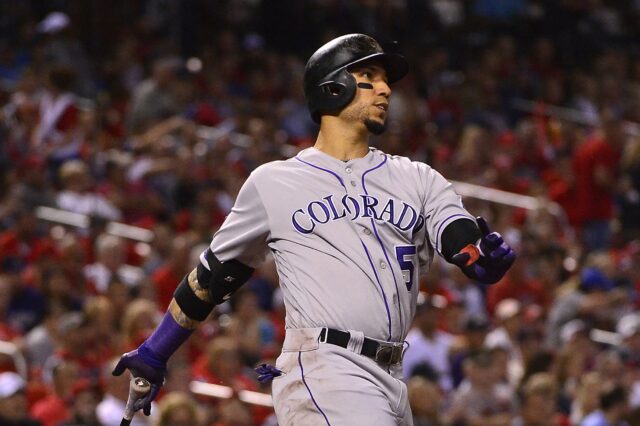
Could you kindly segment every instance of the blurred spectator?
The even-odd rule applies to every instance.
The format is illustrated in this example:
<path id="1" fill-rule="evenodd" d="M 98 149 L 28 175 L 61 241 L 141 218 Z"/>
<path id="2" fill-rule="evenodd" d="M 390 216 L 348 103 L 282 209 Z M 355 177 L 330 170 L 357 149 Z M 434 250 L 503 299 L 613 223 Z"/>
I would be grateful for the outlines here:
<path id="1" fill-rule="evenodd" d="M 13 330 L 15 332 L 22 334 L 28 331 L 41 321 L 44 316 L 46 308 L 45 301 L 41 293 L 32 287 L 25 284 L 18 275 L 1 274 L 0 277 L 0 292 L 6 293 L 4 297 L 9 299 L 8 307 L 1 313 L 5 315 L 4 323 L 9 326 L 5 331 Z"/>
<path id="2" fill-rule="evenodd" d="M 31 367 L 34 371 L 41 372 L 46 362 L 54 353 L 57 347 L 58 341 L 59 322 L 63 319 L 60 315 L 46 312 L 44 317 L 40 324 L 29 331 L 25 336 L 23 343 L 23 348 L 26 357 Z"/>
<path id="3" fill-rule="evenodd" d="M 409 345 L 405 352 L 403 363 L 403 374 L 406 380 L 416 373 L 416 368 L 425 363 L 436 375 L 435 379 L 443 391 L 449 391 L 452 387 L 451 375 L 448 356 L 453 342 L 453 335 L 438 329 L 439 321 L 447 302 L 442 295 L 429 296 L 418 306 L 415 318 L 415 326 L 411 329 L 406 338 Z"/>
<path id="4" fill-rule="evenodd" d="M 122 218 L 125 222 L 144 226 L 155 222 L 154 215 L 160 213 L 165 209 L 160 198 L 143 180 L 133 181 L 126 176 L 133 159 L 123 154 L 119 155 L 115 152 L 107 159 L 104 169 L 104 181 L 96 187 L 96 192 L 101 195 L 115 209 L 122 212 Z"/>
<path id="5" fill-rule="evenodd" d="M 589 339 L 589 332 L 590 330 L 582 320 L 577 319 L 569 322 L 563 328 L 563 342 L 557 352 L 554 369 L 555 373 L 560 389 L 561 394 L 570 399 L 574 399 L 582 383 L 581 380 L 590 370 L 595 363 L 595 359 L 597 352 L 597 345 Z M 605 380 L 600 376 L 598 376 L 600 381 Z"/>
<path id="6" fill-rule="evenodd" d="M 81 296 L 84 289 L 80 288 L 73 288 L 73 283 L 70 282 L 62 269 L 58 267 L 52 267 L 42 271 L 42 275 L 41 290 L 46 302 L 48 312 L 52 315 L 62 315 L 70 311 L 76 311 L 80 310 L 82 302 Z"/>
<path id="7" fill-rule="evenodd" d="M 527 271 L 528 262 L 524 261 L 519 263 L 509 270 L 508 274 L 496 284 L 489 287 L 487 291 L 486 300 L 487 306 L 490 312 L 494 313 L 499 303 L 507 299 L 517 300 L 519 303 L 524 304 L 523 309 L 532 304 L 545 307 L 549 304 L 550 295 L 546 293 L 545 289 L 539 279 Z"/>
<path id="8" fill-rule="evenodd" d="M 621 341 L 618 349 L 623 359 L 628 366 L 632 368 L 640 368 L 640 313 L 634 312 L 621 317 L 617 324 L 616 329 L 617 332 L 621 338 Z"/>
<path id="9" fill-rule="evenodd" d="M 599 400 L 601 391 L 600 376 L 598 372 L 590 372 L 580 377 L 580 384 L 577 387 L 575 396 L 572 400 L 570 412 L 570 421 L 571 425 L 581 424 L 582 420 L 589 414 L 597 410 L 599 406 Z"/>
<path id="10" fill-rule="evenodd" d="M 246 375 L 241 362 L 238 339 L 230 336 L 221 336 L 214 339 L 207 345 L 206 352 L 193 364 L 192 371 L 192 375 L 194 379 L 216 384 L 220 384 L 231 387 L 237 390 L 255 390 L 257 387 L 254 380 Z"/>
<path id="11" fill-rule="evenodd" d="M 521 416 L 516 419 L 512 424 L 514 426 L 549 426 L 566 424 L 560 416 L 557 409 L 558 390 L 555 380 L 551 374 L 545 373 L 538 373 L 533 375 L 526 381 L 521 390 Z"/>
<path id="12" fill-rule="evenodd" d="M 246 405 L 236 398 L 221 401 L 219 409 L 219 420 L 212 425 L 217 426 L 251 426 L 257 423 L 253 422 L 250 411 Z"/>
<path id="13" fill-rule="evenodd" d="M 151 280 L 154 286 L 157 301 L 159 308 L 163 311 L 167 309 L 173 297 L 176 285 L 191 271 L 193 263 L 190 263 L 190 258 L 191 242 L 186 236 L 178 236 L 171 241 L 171 247 L 166 260 L 151 276 Z"/>
<path id="14" fill-rule="evenodd" d="M 81 313 L 77 312 L 72 312 L 62 316 L 57 323 L 56 344 L 56 348 L 54 352 L 45 362 L 43 369 L 43 373 L 45 380 L 53 378 L 56 369 L 61 362 L 67 362 L 75 364 L 78 369 L 78 373 L 79 377 L 96 377 L 99 375 L 100 361 L 95 347 L 87 344 L 91 342 L 85 316 Z"/>
<path id="15" fill-rule="evenodd" d="M 407 387 L 408 388 L 409 400 L 413 416 L 413 422 L 414 426 L 440 426 L 444 425 L 441 414 L 442 404 L 442 395 L 441 391 L 436 383 L 432 382 L 421 376 L 414 376 L 408 380 Z"/>
<path id="16" fill-rule="evenodd" d="M 600 409 L 591 413 L 581 421 L 580 426 L 630 426 L 624 419 L 628 413 L 627 395 L 623 387 L 616 386 L 612 388 L 604 390 L 600 395 Z"/>
<path id="17" fill-rule="evenodd" d="M 41 423 L 28 415 L 27 404 L 27 399 L 25 393 L 26 382 L 18 373 L 10 372 L 0 373 L 0 424 L 7 426 L 43 426 Z"/>
<path id="18" fill-rule="evenodd" d="M 172 245 L 174 231 L 167 223 L 157 223 L 153 228 L 153 239 L 150 245 L 150 251 L 146 258 L 142 267 L 147 275 L 151 275 L 169 258 Z"/>
<path id="19" fill-rule="evenodd" d="M 34 149 L 41 153 L 49 162 L 52 172 L 55 173 L 59 165 L 66 160 L 80 156 L 80 149 L 82 141 L 82 134 L 80 133 L 79 110 L 76 97 L 73 93 L 76 76 L 75 72 L 65 64 L 59 63 L 51 67 L 47 75 L 48 90 L 41 96 L 39 108 L 39 122 L 34 132 L 32 144 Z"/>
<path id="20" fill-rule="evenodd" d="M 244 362 L 248 365 L 255 365 L 260 359 L 270 357 L 274 355 L 274 351 L 277 346 L 276 337 L 276 331 L 274 326 L 264 314 L 260 308 L 256 294 L 245 287 L 235 294 L 231 301 L 234 314 L 228 326 L 228 334 L 236 337 L 238 340 L 240 352 L 244 358 Z"/>
<path id="21" fill-rule="evenodd" d="M 520 302 L 511 298 L 503 300 L 496 305 L 495 316 L 497 323 L 495 329 L 488 333 L 484 344 L 489 348 L 499 348 L 505 351 L 506 357 L 507 378 L 510 383 L 515 386 L 520 380 L 524 372 L 524 362 L 522 354 L 518 344 L 518 338 L 523 329 L 523 314 Z"/>
<path id="22" fill-rule="evenodd" d="M 46 397 L 38 401 L 31 409 L 31 413 L 33 417 L 41 421 L 44 426 L 57 426 L 61 423 L 68 421 L 71 417 L 70 408 L 67 404 L 74 399 L 73 390 L 74 385 L 79 377 L 79 367 L 73 361 L 59 360 L 52 370 L 52 374 L 51 393 Z"/>
<path id="23" fill-rule="evenodd" d="M 563 325 L 572 319 L 579 317 L 594 322 L 606 322 L 611 320 L 616 308 L 621 308 L 627 299 L 627 293 L 622 289 L 616 289 L 614 284 L 610 277 L 599 266 L 588 266 L 581 271 L 577 288 L 570 288 L 576 285 L 571 282 L 564 286 L 564 294 L 560 293 L 553 303 L 548 313 L 546 342 L 552 347 L 557 346 L 560 341 L 560 330 Z M 603 255 L 604 262 L 611 267 L 611 260 Z"/>
<path id="24" fill-rule="evenodd" d="M 446 290 L 450 292 L 460 299 L 466 315 L 481 318 L 487 317 L 487 304 L 485 301 L 485 295 L 478 285 L 465 276 L 459 269 L 440 261 L 439 265 L 447 269 L 447 278 L 443 284 Z"/>
<path id="25" fill-rule="evenodd" d="M 102 364 L 116 355 L 121 348 L 122 343 L 118 331 L 118 319 L 114 314 L 114 307 L 110 300 L 105 296 L 95 296 L 86 299 L 83 312 L 86 319 L 87 335 L 87 339 Z"/>
<path id="26" fill-rule="evenodd" d="M 69 421 L 63 423 L 59 426 L 102 426 L 97 417 L 97 406 L 101 398 L 99 390 L 97 386 L 91 385 L 89 381 L 77 381 L 72 388 L 72 400 L 69 417 Z"/>
<path id="27" fill-rule="evenodd" d="M 105 296 L 108 298 L 113 310 L 113 317 L 118 320 L 122 319 L 130 303 L 134 299 L 132 295 L 135 291 L 129 287 L 116 277 L 111 280 L 106 291 Z"/>
<path id="28" fill-rule="evenodd" d="M 33 265 L 44 254 L 48 254 L 47 258 L 51 259 L 51 253 L 46 251 L 51 247 L 50 239 L 43 234 L 43 230 L 39 225 L 36 217 L 33 211 L 19 205 L 4 222 L 4 229 L 0 234 L 0 271 L 14 273 L 18 273 Z"/>
<path id="29" fill-rule="evenodd" d="M 57 205 L 59 208 L 73 212 L 103 219 L 116 220 L 120 220 L 122 216 L 121 211 L 102 195 L 91 192 L 92 180 L 88 167 L 85 163 L 79 160 L 69 160 L 60 166 L 59 175 L 62 189 L 57 198 Z"/>
<path id="30" fill-rule="evenodd" d="M 12 340 L 20 335 L 20 331 L 10 324 L 9 309 L 14 290 L 12 288 L 16 285 L 12 283 L 12 277 L 3 275 L 0 275 L 0 340 L 8 341 Z"/>
<path id="31" fill-rule="evenodd" d="M 618 211 L 622 228 L 624 233 L 628 239 L 636 238 L 640 237 L 640 139 L 636 137 L 630 142 L 626 146 L 622 156 L 621 163 L 622 172 L 620 194 L 620 206 Z"/>
<path id="32" fill-rule="evenodd" d="M 173 392 L 164 396 L 158 406 L 157 421 L 153 424 L 156 426 L 196 426 L 203 425 L 202 419 L 202 415 L 195 401 L 189 395 L 178 392 Z"/>
<path id="33" fill-rule="evenodd" d="M 604 249 L 609 246 L 611 235 L 610 222 L 614 214 L 614 193 L 620 154 L 625 142 L 621 120 L 614 116 L 612 111 L 605 111 L 601 114 L 602 124 L 602 131 L 585 140 L 575 151 L 573 157 L 574 172 L 576 177 L 576 202 L 581 215 L 579 224 L 582 230 L 582 238 L 588 251 Z"/>
<path id="34" fill-rule="evenodd" d="M 508 425 L 514 418 L 516 406 L 513 393 L 509 388 L 499 383 L 494 366 L 494 360 L 490 351 L 479 351 L 468 358 L 464 361 L 465 379 L 452 395 L 451 405 L 446 412 L 447 421 L 454 424 L 463 424 L 471 426 L 500 425 Z"/>
<path id="35" fill-rule="evenodd" d="M 53 11 L 46 16 L 43 20 L 38 23 L 37 31 L 44 36 L 41 47 L 43 58 L 48 64 L 63 65 L 72 69 L 74 73 L 80 76 L 80 80 L 78 87 L 83 95 L 91 95 L 94 89 L 93 84 L 93 80 L 89 63 L 87 56 L 81 43 L 72 35 L 71 26 L 71 19 L 66 13 L 58 11 Z"/>
<path id="36" fill-rule="evenodd" d="M 480 317 L 470 316 L 464 320 L 462 335 L 456 337 L 450 349 L 449 356 L 451 368 L 452 383 L 454 387 L 458 387 L 464 378 L 464 374 L 463 367 L 465 359 L 484 348 L 486 337 L 490 329 L 490 325 L 488 321 Z"/>
<path id="37" fill-rule="evenodd" d="M 125 284 L 129 287 L 134 287 L 140 284 L 142 277 L 142 271 L 130 265 L 125 264 L 126 256 L 126 243 L 118 237 L 106 234 L 101 234 L 96 238 L 95 247 L 95 253 L 96 261 L 84 268 L 84 272 L 87 279 L 94 287 L 98 293 L 105 293 L 108 289 L 109 285 L 112 280 L 117 280 Z"/>
<path id="38" fill-rule="evenodd" d="M 150 78 L 141 82 L 134 90 L 131 102 L 131 110 L 129 116 L 129 124 L 130 128 L 133 133 L 142 133 L 161 120 L 169 117 L 178 113 L 178 106 L 174 91 L 177 80 L 177 73 L 182 65 L 180 59 L 176 57 L 167 57 L 156 60 L 153 65 L 152 70 L 152 74 Z"/>
<path id="39" fill-rule="evenodd" d="M 155 303 L 148 300 L 139 298 L 132 301 L 128 304 L 124 313 L 120 320 L 120 327 L 123 339 L 124 351 L 132 350 L 139 346 L 151 333 L 157 324 L 159 311 Z"/>

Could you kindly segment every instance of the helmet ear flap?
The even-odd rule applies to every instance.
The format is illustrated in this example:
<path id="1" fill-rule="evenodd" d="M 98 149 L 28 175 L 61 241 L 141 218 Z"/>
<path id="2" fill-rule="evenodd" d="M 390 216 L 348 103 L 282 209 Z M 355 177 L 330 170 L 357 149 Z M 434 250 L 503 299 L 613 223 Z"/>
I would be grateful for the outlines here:
<path id="1" fill-rule="evenodd" d="M 319 83 L 319 87 L 322 91 L 325 96 L 329 98 L 337 98 L 341 96 L 346 90 L 346 86 L 342 83 L 337 82 L 333 81 L 327 81 L 320 84 Z"/>
<path id="2" fill-rule="evenodd" d="M 350 103 L 354 97 L 356 92 L 356 80 L 346 69 L 342 68 L 324 78 L 323 81 L 319 82 L 314 89 L 315 95 L 309 99 L 309 105 L 314 121 L 320 122 L 321 113 L 334 113 L 338 112 Z"/>

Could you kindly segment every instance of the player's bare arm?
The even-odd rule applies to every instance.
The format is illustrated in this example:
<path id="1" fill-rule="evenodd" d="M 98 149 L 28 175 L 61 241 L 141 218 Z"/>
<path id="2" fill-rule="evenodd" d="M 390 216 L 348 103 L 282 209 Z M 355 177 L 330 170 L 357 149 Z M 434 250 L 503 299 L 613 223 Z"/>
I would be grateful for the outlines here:
<path id="1" fill-rule="evenodd" d="M 195 329 L 202 322 L 189 317 L 182 309 L 174 297 L 171 301 L 167 311 L 172 315 L 173 319 L 182 327 L 186 329 Z M 197 279 L 197 268 L 195 268 L 187 275 L 187 283 L 189 287 L 193 292 L 194 295 L 203 302 L 208 304 L 212 304 L 211 298 L 207 287 L 202 286 Z"/>
<path id="2" fill-rule="evenodd" d="M 138 349 L 123 355 L 114 370 L 113 375 L 120 375 L 128 368 L 134 376 L 146 378 L 151 384 L 150 392 L 135 402 L 134 410 L 142 409 L 146 415 L 150 415 L 151 403 L 163 384 L 166 371 L 166 364 L 171 355 L 185 342 L 201 322 L 205 320 L 212 311 L 215 305 L 221 303 L 237 290 L 253 274 L 253 269 L 235 260 L 220 262 L 209 247 L 202 255 L 200 264 L 186 275 L 177 287 L 169 307 L 160 324 Z"/>

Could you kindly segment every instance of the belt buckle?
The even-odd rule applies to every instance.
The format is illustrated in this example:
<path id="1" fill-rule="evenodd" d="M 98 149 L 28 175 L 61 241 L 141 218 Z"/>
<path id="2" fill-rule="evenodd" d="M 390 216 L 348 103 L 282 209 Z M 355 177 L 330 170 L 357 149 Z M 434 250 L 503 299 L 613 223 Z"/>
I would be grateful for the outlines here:
<path id="1" fill-rule="evenodd" d="M 402 358 L 404 345 L 403 343 L 393 342 L 395 343 L 380 343 L 376 351 L 375 360 L 376 362 L 389 365 L 396 364 L 400 362 Z"/>
<path id="2" fill-rule="evenodd" d="M 329 332 L 328 333 L 328 328 L 324 327 L 323 327 L 320 332 L 319 336 L 318 337 L 318 342 L 321 343 L 326 343 L 327 341 L 328 336 Z M 323 334 L 324 332 L 324 336 Z"/>

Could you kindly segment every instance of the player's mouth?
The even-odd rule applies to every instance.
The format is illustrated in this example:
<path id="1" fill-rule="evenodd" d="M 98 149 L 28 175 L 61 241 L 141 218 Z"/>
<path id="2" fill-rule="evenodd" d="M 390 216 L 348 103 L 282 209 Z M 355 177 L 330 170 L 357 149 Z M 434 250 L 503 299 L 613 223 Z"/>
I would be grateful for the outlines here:
<path id="1" fill-rule="evenodd" d="M 389 104 L 387 103 L 377 103 L 379 104 L 375 104 L 375 107 L 382 110 L 382 111 L 387 112 Z"/>

